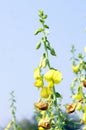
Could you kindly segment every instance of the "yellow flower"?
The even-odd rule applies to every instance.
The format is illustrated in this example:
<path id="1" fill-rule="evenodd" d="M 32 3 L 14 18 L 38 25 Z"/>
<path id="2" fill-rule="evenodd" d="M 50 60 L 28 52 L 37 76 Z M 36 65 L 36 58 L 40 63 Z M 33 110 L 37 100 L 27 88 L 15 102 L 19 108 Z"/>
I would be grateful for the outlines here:
<path id="1" fill-rule="evenodd" d="M 50 95 L 54 92 L 53 91 L 51 88 L 47 88 L 48 95 Z"/>
<path id="2" fill-rule="evenodd" d="M 38 130 L 46 130 L 42 127 L 38 127 Z"/>
<path id="3" fill-rule="evenodd" d="M 43 87 L 40 93 L 41 97 L 44 98 L 48 98 L 49 94 L 48 95 L 47 87 Z"/>
<path id="4" fill-rule="evenodd" d="M 46 80 L 47 81 L 53 80 L 52 79 L 53 75 L 54 71 L 55 70 L 51 69 L 44 75 L 44 77 Z"/>
<path id="5" fill-rule="evenodd" d="M 82 118 L 84 124 L 86 124 L 86 111 L 83 116 L 83 120 Z"/>
<path id="6" fill-rule="evenodd" d="M 62 78 L 62 73 L 60 71 L 52 69 L 50 69 L 44 76 L 44 79 L 45 77 L 46 81 L 51 82 L 49 81 L 54 81 L 52 82 L 57 84 L 61 82 Z"/>
<path id="7" fill-rule="evenodd" d="M 43 79 L 37 79 L 35 83 L 34 82 L 34 86 L 38 87 L 38 88 L 43 86 L 44 84 L 42 80 Z"/>
<path id="8" fill-rule="evenodd" d="M 40 94 L 42 98 L 48 98 L 50 94 L 51 95 L 53 93 L 52 89 L 51 89 L 47 87 L 43 87 Z"/>
<path id="9" fill-rule="evenodd" d="M 49 88 L 53 88 L 54 86 L 54 84 L 52 80 L 48 82 L 48 86 Z"/>
<path id="10" fill-rule="evenodd" d="M 72 67 L 73 72 L 77 73 L 79 70 L 79 65 L 75 66 L 74 64 Z"/>
<path id="11" fill-rule="evenodd" d="M 71 97 L 74 99 L 79 100 L 80 100 L 84 97 L 83 96 L 82 94 L 77 94 Z"/>
<path id="12" fill-rule="evenodd" d="M 34 71 L 34 78 L 36 79 L 40 79 L 41 77 L 40 73 L 40 69 L 38 68 L 37 67 Z"/>
<path id="13" fill-rule="evenodd" d="M 75 109 L 80 111 L 82 108 L 82 103 L 78 102 L 76 107 L 77 108 Z"/>
<path id="14" fill-rule="evenodd" d="M 54 73 L 52 78 L 53 78 L 54 83 L 58 84 L 59 83 L 62 81 L 62 73 L 60 71 L 54 70 Z"/>

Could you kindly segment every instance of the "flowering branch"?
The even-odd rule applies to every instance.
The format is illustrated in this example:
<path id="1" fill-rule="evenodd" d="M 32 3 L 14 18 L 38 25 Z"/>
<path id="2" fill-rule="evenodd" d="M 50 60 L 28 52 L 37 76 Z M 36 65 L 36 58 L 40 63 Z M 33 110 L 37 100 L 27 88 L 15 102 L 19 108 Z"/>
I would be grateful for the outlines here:
<path id="1" fill-rule="evenodd" d="M 58 129 L 59 130 L 64 130 L 64 116 L 60 108 L 60 106 L 59 99 L 61 102 L 62 96 L 62 95 L 55 90 L 55 85 L 60 83 L 62 80 L 62 73 L 58 70 L 50 65 L 49 54 L 53 55 L 51 56 L 56 56 L 56 53 L 53 47 L 51 47 L 51 45 L 47 37 L 48 33 L 49 33 L 48 28 L 49 30 L 49 26 L 45 24 L 45 21 L 47 17 L 48 16 L 44 14 L 43 10 L 40 10 L 39 13 L 39 20 L 42 26 L 42 27 L 37 30 L 36 30 L 34 34 L 37 35 L 40 33 L 44 34 L 43 35 L 40 42 L 37 43 L 36 48 L 36 49 L 40 49 L 43 44 L 44 48 L 44 52 L 41 57 L 40 62 L 38 66 L 34 71 L 34 77 L 36 81 L 35 80 L 34 86 L 38 88 L 40 91 L 40 101 L 34 104 L 36 109 L 38 125 L 39 130 L 49 129 L 52 130 Z M 44 71 L 45 68 L 45 73 L 43 73 Z M 58 102 L 57 104 L 57 100 L 58 98 Z"/>

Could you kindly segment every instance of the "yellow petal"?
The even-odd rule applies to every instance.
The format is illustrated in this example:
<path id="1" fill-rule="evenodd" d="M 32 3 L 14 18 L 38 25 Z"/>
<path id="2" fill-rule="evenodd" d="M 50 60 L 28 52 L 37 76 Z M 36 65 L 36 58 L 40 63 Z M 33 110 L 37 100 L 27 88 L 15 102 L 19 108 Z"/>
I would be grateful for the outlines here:
<path id="1" fill-rule="evenodd" d="M 40 73 L 40 69 L 38 68 L 37 67 L 34 71 L 34 78 L 36 79 L 40 79 L 41 77 Z"/>
<path id="2" fill-rule="evenodd" d="M 58 84 L 59 83 L 62 81 L 62 73 L 60 71 L 54 70 L 54 73 L 52 78 L 53 78 L 54 83 Z"/>
<path id="3" fill-rule="evenodd" d="M 42 80 L 43 79 L 39 79 L 35 81 L 37 82 L 34 83 L 34 86 L 38 87 L 38 88 L 43 86 L 44 84 Z"/>
<path id="4" fill-rule="evenodd" d="M 47 81 L 51 81 L 53 76 L 54 71 L 55 70 L 51 69 L 46 73 L 45 73 L 44 77 L 46 80 Z"/>
<path id="5" fill-rule="evenodd" d="M 53 91 L 51 88 L 47 88 L 48 95 L 50 95 L 54 92 Z"/>
<path id="6" fill-rule="evenodd" d="M 48 83 L 48 87 L 51 88 L 55 87 L 54 86 L 54 84 L 52 80 L 51 79 Z"/>
<path id="7" fill-rule="evenodd" d="M 40 93 L 40 96 L 43 98 L 48 98 L 49 94 L 48 93 L 47 87 L 43 87 Z"/>
<path id="8" fill-rule="evenodd" d="M 80 100 L 84 97 L 83 96 L 82 94 L 77 94 L 71 97 L 74 99 L 79 100 Z"/>

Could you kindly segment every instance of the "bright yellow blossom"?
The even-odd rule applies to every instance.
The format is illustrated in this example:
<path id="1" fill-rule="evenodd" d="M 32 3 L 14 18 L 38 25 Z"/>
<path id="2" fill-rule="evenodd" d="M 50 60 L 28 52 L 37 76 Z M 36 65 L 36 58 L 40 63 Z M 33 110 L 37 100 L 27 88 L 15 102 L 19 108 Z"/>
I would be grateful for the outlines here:
<path id="1" fill-rule="evenodd" d="M 48 86 L 49 88 L 53 88 L 54 86 L 54 84 L 52 80 L 48 82 Z"/>
<path id="2" fill-rule="evenodd" d="M 62 78 L 62 73 L 60 71 L 52 69 L 51 69 L 44 75 L 44 79 L 45 77 L 46 81 L 49 81 L 47 82 L 53 81 L 53 83 L 57 84 L 61 82 Z"/>
<path id="3" fill-rule="evenodd" d="M 40 93 L 41 97 L 44 98 L 48 98 L 50 94 L 51 95 L 53 93 L 52 89 L 51 89 L 47 87 L 43 87 Z"/>
<path id="4" fill-rule="evenodd" d="M 80 100 L 84 97 L 83 96 L 82 94 L 77 94 L 71 97 L 74 99 L 79 100 Z"/>
<path id="5" fill-rule="evenodd" d="M 76 74 L 79 70 L 79 65 L 75 65 L 77 66 L 73 65 L 72 68 L 73 72 L 76 72 Z"/>
<path id="6" fill-rule="evenodd" d="M 46 80 L 47 81 L 51 81 L 53 76 L 54 71 L 55 70 L 51 69 L 44 75 L 44 77 Z"/>
<path id="7" fill-rule="evenodd" d="M 48 95 L 47 87 L 43 87 L 40 94 L 42 98 L 48 98 L 49 94 Z"/>
<path id="8" fill-rule="evenodd" d="M 41 77 L 40 73 L 40 69 L 38 68 L 37 67 L 34 71 L 34 78 L 36 79 L 40 79 Z"/>
<path id="9" fill-rule="evenodd" d="M 34 84 L 34 86 L 38 87 L 38 88 L 43 86 L 44 84 L 41 78 L 39 80 L 38 78 Z"/>
<path id="10" fill-rule="evenodd" d="M 47 88 L 48 95 L 50 95 L 54 92 L 53 91 L 51 88 Z"/>
<path id="11" fill-rule="evenodd" d="M 52 78 L 53 78 L 54 83 L 58 84 L 59 83 L 62 81 L 62 73 L 60 71 L 54 70 L 54 73 Z"/>

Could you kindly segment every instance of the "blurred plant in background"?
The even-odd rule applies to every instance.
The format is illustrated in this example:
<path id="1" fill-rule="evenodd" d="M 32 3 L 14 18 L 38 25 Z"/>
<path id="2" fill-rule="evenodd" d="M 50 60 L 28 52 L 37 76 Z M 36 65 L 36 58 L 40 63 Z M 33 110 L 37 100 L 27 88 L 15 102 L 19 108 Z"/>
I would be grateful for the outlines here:
<path id="1" fill-rule="evenodd" d="M 69 105 L 66 106 L 67 112 L 70 113 L 74 113 L 72 112 L 77 111 L 79 115 L 81 125 L 82 123 L 83 125 L 83 130 L 86 130 L 86 60 L 82 53 L 79 53 L 76 57 L 76 50 L 73 44 L 71 49 L 72 57 L 71 56 L 72 63 L 72 70 L 74 74 L 74 79 L 71 84 L 70 86 L 71 90 L 71 94 L 72 94 L 71 96 L 73 100 L 73 103 Z"/>
<path id="2" fill-rule="evenodd" d="M 11 96 L 9 100 L 11 101 L 10 106 L 11 111 L 12 119 L 8 124 L 6 128 L 3 130 L 10 130 L 12 128 L 14 130 L 22 130 L 17 124 L 16 115 L 15 110 L 16 112 L 16 106 L 15 105 L 16 101 L 15 98 L 14 91 L 11 91 L 10 96 Z"/>

